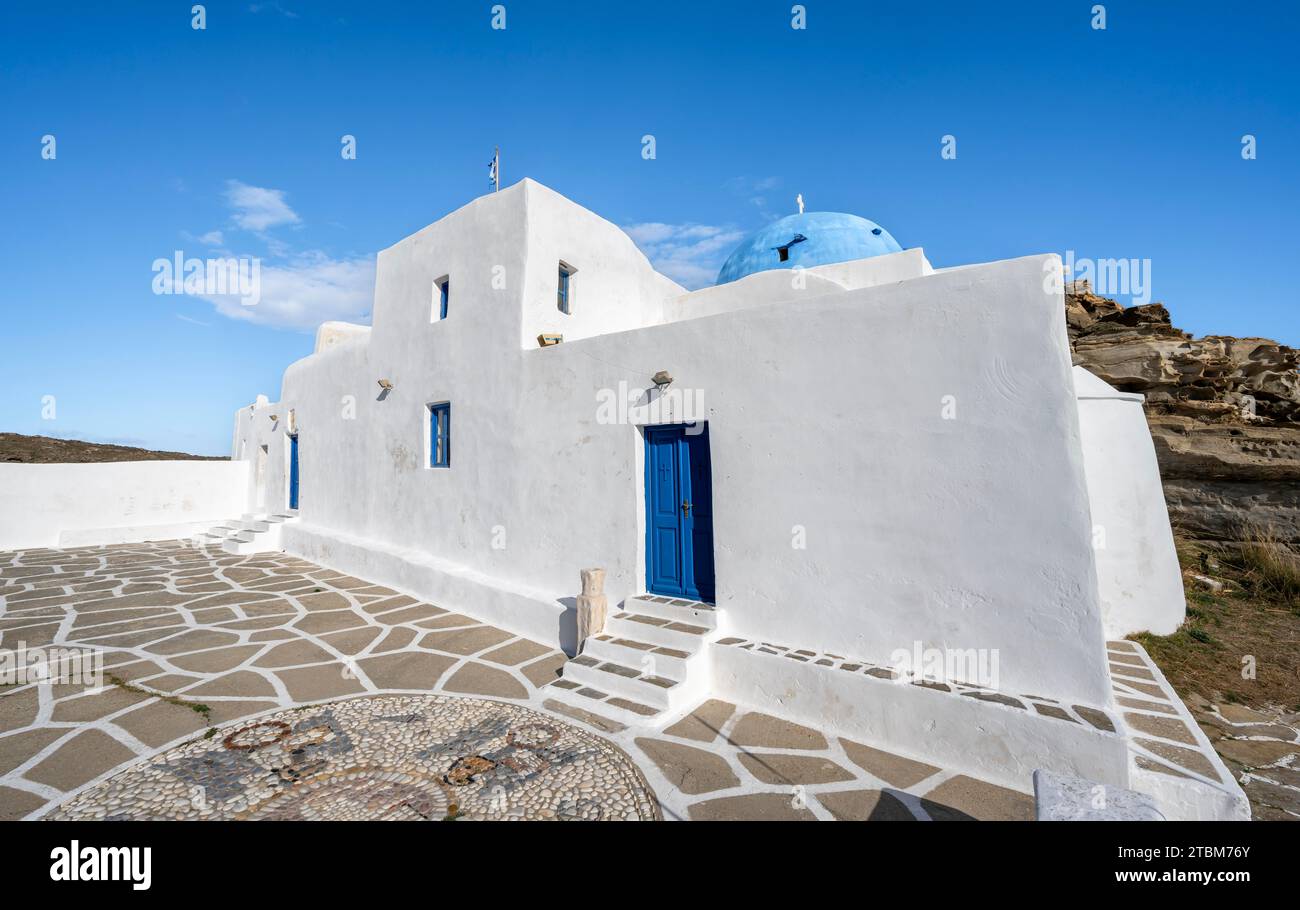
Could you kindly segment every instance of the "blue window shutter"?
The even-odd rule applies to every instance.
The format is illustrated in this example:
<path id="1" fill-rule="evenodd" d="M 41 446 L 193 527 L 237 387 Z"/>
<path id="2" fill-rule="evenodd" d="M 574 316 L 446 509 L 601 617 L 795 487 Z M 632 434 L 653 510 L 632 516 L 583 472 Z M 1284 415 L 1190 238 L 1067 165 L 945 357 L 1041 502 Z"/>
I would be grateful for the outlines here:
<path id="1" fill-rule="evenodd" d="M 441 422 L 442 426 L 442 467 L 450 467 L 450 405 L 446 404 L 442 406 Z"/>
<path id="2" fill-rule="evenodd" d="M 440 288 L 440 319 L 447 319 L 448 312 L 449 290 L 449 279 L 441 283 Z"/>
<path id="3" fill-rule="evenodd" d="M 560 311 L 566 314 L 570 314 L 569 299 L 570 277 L 570 272 L 560 265 L 558 275 L 557 307 Z"/>
<path id="4" fill-rule="evenodd" d="M 450 407 L 449 403 L 430 405 L 430 467 L 450 467 Z"/>

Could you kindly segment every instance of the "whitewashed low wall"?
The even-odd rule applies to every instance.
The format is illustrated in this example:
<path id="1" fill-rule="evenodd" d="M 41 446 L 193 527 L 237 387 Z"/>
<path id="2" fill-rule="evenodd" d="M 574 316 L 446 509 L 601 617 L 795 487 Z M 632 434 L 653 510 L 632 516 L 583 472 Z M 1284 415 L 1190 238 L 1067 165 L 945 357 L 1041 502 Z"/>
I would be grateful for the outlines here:
<path id="1" fill-rule="evenodd" d="M 223 519 L 237 518 L 246 511 L 249 462 L 205 461 L 146 461 L 74 464 L 0 464 L 0 549 L 92 545 L 178 538 Z"/>
<path id="2" fill-rule="evenodd" d="M 1173 633 L 1185 618 L 1185 599 L 1181 573 L 1151 435 L 1144 415 L 1141 395 L 1120 392 L 1079 366 L 1074 371 L 1083 455 L 1093 527 L 1098 586 L 1106 638 L 1116 639 L 1145 630 L 1161 636 Z"/>
<path id="3" fill-rule="evenodd" d="M 1033 771 L 1041 768 L 1121 787 L 1130 786 L 1126 740 L 1121 735 L 987 701 L 852 673 L 845 673 L 737 647 L 712 644 L 711 697 L 737 703 L 867 743 L 1024 792 L 1030 791 Z"/>

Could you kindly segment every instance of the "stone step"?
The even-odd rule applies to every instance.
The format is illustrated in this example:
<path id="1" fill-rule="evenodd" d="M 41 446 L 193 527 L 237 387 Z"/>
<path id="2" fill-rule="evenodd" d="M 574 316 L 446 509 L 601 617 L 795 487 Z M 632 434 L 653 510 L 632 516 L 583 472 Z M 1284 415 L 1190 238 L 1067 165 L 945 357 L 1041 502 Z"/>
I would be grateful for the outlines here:
<path id="1" fill-rule="evenodd" d="M 223 550 L 228 553 L 235 555 L 247 555 L 266 551 L 270 549 L 258 540 L 242 541 L 233 538 L 229 538 L 221 545 Z"/>
<path id="2" fill-rule="evenodd" d="M 280 549 L 281 530 L 283 522 L 268 522 L 246 522 L 253 525 L 262 524 L 261 529 L 245 529 L 229 535 L 221 545 L 226 552 L 238 555 L 244 555 L 254 553 L 276 551 Z"/>
<path id="3" fill-rule="evenodd" d="M 562 678 L 614 696 L 619 696 L 660 710 L 673 707 L 673 690 L 680 685 L 679 681 L 646 673 L 635 667 L 629 667 L 611 662 L 603 662 L 591 656 L 584 655 L 566 662 L 562 672 Z"/>
<path id="4" fill-rule="evenodd" d="M 648 594 L 644 594 L 625 599 L 623 606 L 624 611 L 647 616 L 652 616 L 713 630 L 717 628 L 717 611 L 713 606 L 691 600 Z"/>
<path id="5" fill-rule="evenodd" d="M 191 535 L 190 541 L 193 545 L 203 547 L 222 547 L 226 541 L 235 535 L 246 531 L 243 520 L 228 519 Z"/>
<path id="6" fill-rule="evenodd" d="M 607 719 L 616 722 L 620 727 L 631 726 L 656 726 L 664 715 L 663 711 L 655 707 L 559 678 L 542 689 L 543 699 L 557 701 L 586 715 L 596 715 L 598 721 L 592 725 L 607 732 L 616 732 L 599 724 L 598 720 Z M 584 720 L 580 715 L 574 719 Z"/>
<path id="7" fill-rule="evenodd" d="M 706 627 L 638 613 L 620 612 L 609 618 L 606 623 L 605 632 L 615 637 L 651 643 L 689 653 L 693 653 L 700 650 L 710 629 Z"/>
<path id="8" fill-rule="evenodd" d="M 649 672 L 683 682 L 687 677 L 691 659 L 702 651 L 688 652 L 656 645 L 647 642 L 621 638 L 604 633 L 586 640 L 581 654 L 631 667 L 640 667 L 644 672 Z"/>
<path id="9" fill-rule="evenodd" d="M 269 521 L 258 519 L 248 519 L 240 521 L 239 526 L 242 531 L 261 532 L 265 532 L 269 530 L 272 525 Z"/>
<path id="10" fill-rule="evenodd" d="M 264 552 L 276 549 L 275 542 L 276 536 L 268 532 L 262 532 L 244 531 L 229 537 L 222 545 L 224 551 L 237 555 L 244 555 L 253 553 Z"/>

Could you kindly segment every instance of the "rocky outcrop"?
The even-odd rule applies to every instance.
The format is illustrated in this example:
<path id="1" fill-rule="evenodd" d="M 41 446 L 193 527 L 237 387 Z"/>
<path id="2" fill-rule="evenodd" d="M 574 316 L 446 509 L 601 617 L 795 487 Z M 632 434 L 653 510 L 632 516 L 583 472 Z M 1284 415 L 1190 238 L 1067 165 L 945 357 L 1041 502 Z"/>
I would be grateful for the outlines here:
<path id="1" fill-rule="evenodd" d="M 1245 525 L 1271 526 L 1278 537 L 1300 546 L 1300 428 L 1204 424 L 1188 417 L 1148 415 L 1161 472 L 1166 499 L 1174 525 L 1183 533 L 1194 538 L 1221 541 L 1238 539 Z"/>
<path id="2" fill-rule="evenodd" d="M 1167 309 L 1158 303 L 1124 309 L 1115 301 L 1094 294 L 1085 282 L 1067 287 L 1065 311 L 1075 362 L 1120 390 L 1143 393 L 1171 516 L 1175 526 L 1191 537 L 1221 541 L 1237 539 L 1244 524 L 1271 525 L 1279 537 L 1300 544 L 1300 351 L 1267 339 L 1212 336 L 1197 339 L 1173 326 Z"/>

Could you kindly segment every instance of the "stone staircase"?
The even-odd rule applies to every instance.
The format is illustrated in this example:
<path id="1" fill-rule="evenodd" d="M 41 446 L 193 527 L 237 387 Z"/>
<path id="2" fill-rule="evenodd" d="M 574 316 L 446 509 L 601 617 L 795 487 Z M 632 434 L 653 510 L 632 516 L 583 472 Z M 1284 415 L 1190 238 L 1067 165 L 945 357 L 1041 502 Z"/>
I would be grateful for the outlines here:
<path id="1" fill-rule="evenodd" d="M 712 605 L 655 595 L 642 595 L 625 599 L 622 611 L 609 616 L 603 632 L 587 640 L 580 655 L 565 663 L 560 678 L 547 685 L 544 695 L 571 707 L 629 725 L 656 726 L 701 699 L 708 675 L 705 659 L 705 644 L 717 627 L 718 613 Z"/>
<path id="2" fill-rule="evenodd" d="M 270 514 L 245 513 L 239 520 L 229 520 L 193 535 L 190 540 L 195 546 L 208 547 L 219 547 L 226 552 L 237 555 L 280 550 L 281 531 L 284 525 L 298 520 L 298 510 L 287 509 L 282 512 Z"/>

